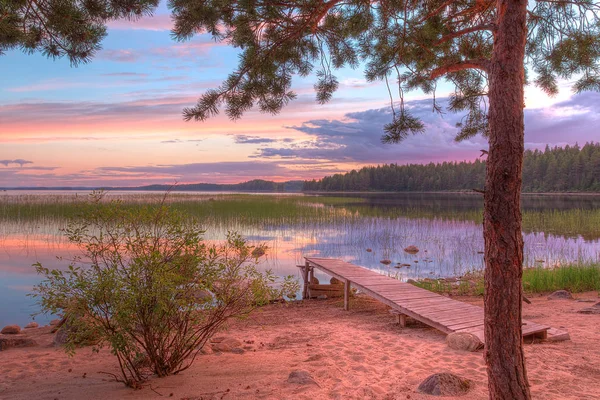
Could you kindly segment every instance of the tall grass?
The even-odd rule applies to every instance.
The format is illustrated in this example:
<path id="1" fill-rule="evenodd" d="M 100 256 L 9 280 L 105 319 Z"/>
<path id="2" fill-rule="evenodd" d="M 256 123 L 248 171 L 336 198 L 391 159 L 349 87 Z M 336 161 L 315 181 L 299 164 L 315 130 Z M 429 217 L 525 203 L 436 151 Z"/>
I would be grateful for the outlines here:
<path id="1" fill-rule="evenodd" d="M 523 269 L 523 284 L 525 292 L 536 293 L 552 292 L 558 290 L 567 290 L 571 292 L 583 292 L 587 291 L 600 290 L 600 265 L 595 264 L 589 265 L 572 265 L 556 268 L 544 268 L 540 267 Z"/>
<path id="2" fill-rule="evenodd" d="M 575 264 L 556 268 L 547 268 L 541 267 L 525 268 L 523 272 L 523 288 L 525 293 L 549 293 L 558 290 L 567 290 L 573 293 L 592 291 L 600 291 L 600 264 L 592 264 L 580 265 Z M 455 282 L 451 282 L 445 279 L 422 279 L 413 284 L 417 286 L 438 293 L 460 295 L 484 295 L 484 278 L 482 273 L 472 273 Z"/>
<path id="3" fill-rule="evenodd" d="M 325 218 L 359 218 L 363 217 L 384 218 L 420 218 L 432 220 L 439 219 L 446 221 L 468 221 L 478 224 L 482 223 L 482 210 L 477 208 L 429 207 L 402 206 L 402 204 L 381 206 L 369 203 L 369 199 L 356 197 L 252 195 L 246 194 L 171 194 L 166 199 L 176 207 L 200 219 L 218 220 L 225 223 L 232 220 L 242 224 L 273 223 L 298 223 L 308 220 L 317 220 Z M 523 210 L 523 232 L 542 232 L 572 238 L 580 236 L 587 240 L 600 239 L 600 208 L 584 209 L 574 208 L 570 209 Z M 5 195 L 0 197 L 0 221 L 19 221 L 38 220 L 44 218 L 69 218 L 79 213 L 87 196 L 65 195 Z M 125 194 L 123 195 L 109 195 L 110 198 L 119 198 L 132 207 L 141 202 L 148 203 L 159 202 L 163 196 L 155 194 Z"/>

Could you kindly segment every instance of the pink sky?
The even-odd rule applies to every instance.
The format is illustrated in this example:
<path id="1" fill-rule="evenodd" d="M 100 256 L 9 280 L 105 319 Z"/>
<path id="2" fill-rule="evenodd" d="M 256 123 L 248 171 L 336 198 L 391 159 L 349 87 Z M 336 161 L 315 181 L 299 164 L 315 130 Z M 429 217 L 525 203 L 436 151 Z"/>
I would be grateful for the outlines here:
<path id="1" fill-rule="evenodd" d="M 361 69 L 337 71 L 340 88 L 330 103 L 324 106 L 317 105 L 312 87 L 314 77 L 297 79 L 294 88 L 299 97 L 275 117 L 252 111 L 235 123 L 220 115 L 204 123 L 183 121 L 181 114 L 184 107 L 192 106 L 207 89 L 216 87 L 236 66 L 237 52 L 201 34 L 188 43 L 174 43 L 169 36 L 170 17 L 162 11 L 157 16 L 136 22 L 120 22 L 111 24 L 103 49 L 90 64 L 71 69 L 66 60 L 51 61 L 38 54 L 28 55 L 15 51 L 2 56 L 0 95 L 0 187 L 47 186 L 133 186 L 153 183 L 238 182 L 255 178 L 277 180 L 310 179 L 371 164 L 395 162 L 401 164 L 475 159 L 487 145 L 482 137 L 459 143 L 453 141 L 459 116 L 446 114 L 443 118 L 431 112 L 431 104 L 423 94 L 416 93 L 406 99 L 426 123 L 426 133 L 410 138 L 400 145 L 382 145 L 382 126 L 390 120 L 387 92 L 384 85 L 366 83 Z M 572 95 L 569 82 L 563 82 L 560 96 L 551 99 L 532 88 L 527 88 L 526 141 L 529 148 L 598 141 L 598 94 Z M 437 99 L 448 95 L 450 88 L 442 85 Z"/>

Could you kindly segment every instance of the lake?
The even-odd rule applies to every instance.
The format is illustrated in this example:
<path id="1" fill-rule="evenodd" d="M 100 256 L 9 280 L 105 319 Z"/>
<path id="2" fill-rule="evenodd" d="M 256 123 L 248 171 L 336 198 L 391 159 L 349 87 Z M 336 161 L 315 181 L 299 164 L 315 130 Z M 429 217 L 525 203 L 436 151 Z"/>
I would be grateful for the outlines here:
<path id="1" fill-rule="evenodd" d="M 206 232 L 205 239 L 209 241 L 222 240 L 229 230 L 238 232 L 254 243 L 265 243 L 269 249 L 261 267 L 282 276 L 292 274 L 299 276 L 296 265 L 303 263 L 303 256 L 337 257 L 403 280 L 427 277 L 433 278 L 455 276 L 483 268 L 482 197 L 477 194 L 357 194 L 320 196 L 267 194 L 205 193 L 173 192 L 166 199 L 174 207 L 198 218 Z M 25 192 L 7 191 L 0 193 L 0 326 L 15 323 L 24 325 L 37 307 L 26 295 L 39 280 L 31 264 L 39 261 L 48 268 L 66 268 L 69 259 L 77 254 L 60 231 L 76 213 L 76 205 L 86 199 L 85 192 Z M 525 195 L 523 199 L 523 219 L 525 266 L 555 267 L 571 263 L 588 264 L 600 262 L 600 196 L 541 196 Z M 108 198 L 119 198 L 129 205 L 160 201 L 164 194 L 145 192 L 115 192 L 106 194 Z M 421 250 L 416 254 L 408 254 L 403 249 L 410 245 L 416 246 Z M 43 323 L 50 317 L 39 316 L 35 319 Z M 388 267 L 380 261 L 386 259 L 393 261 Z"/>

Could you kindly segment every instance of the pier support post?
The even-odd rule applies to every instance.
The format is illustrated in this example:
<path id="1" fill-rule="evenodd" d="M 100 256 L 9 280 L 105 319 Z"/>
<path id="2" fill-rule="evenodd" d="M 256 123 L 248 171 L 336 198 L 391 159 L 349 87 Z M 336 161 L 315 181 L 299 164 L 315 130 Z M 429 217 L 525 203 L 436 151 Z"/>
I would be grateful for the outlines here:
<path id="1" fill-rule="evenodd" d="M 406 327 L 406 315 L 402 314 L 398 314 L 398 323 L 402 329 Z"/>
<path id="2" fill-rule="evenodd" d="M 304 268 L 302 270 L 303 274 L 303 279 L 304 283 L 303 290 L 302 298 L 307 300 L 308 296 L 309 272 L 310 266 L 309 261 L 305 262 Z"/>
<path id="3" fill-rule="evenodd" d="M 347 311 L 349 310 L 349 306 L 350 288 L 350 281 L 347 279 L 346 278 L 344 285 L 344 310 Z"/>

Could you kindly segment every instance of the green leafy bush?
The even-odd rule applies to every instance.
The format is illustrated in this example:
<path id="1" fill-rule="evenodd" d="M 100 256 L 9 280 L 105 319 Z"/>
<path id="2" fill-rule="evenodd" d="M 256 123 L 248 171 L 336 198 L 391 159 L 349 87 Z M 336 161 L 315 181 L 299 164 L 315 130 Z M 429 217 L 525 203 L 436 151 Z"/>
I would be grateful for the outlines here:
<path id="1" fill-rule="evenodd" d="M 255 267 L 265 252 L 264 246 L 252 247 L 238 234 L 231 232 L 223 243 L 208 244 L 202 241 L 203 232 L 194 220 L 161 204 L 124 207 L 119 201 L 106 202 L 96 193 L 93 207 L 86 207 L 83 216 L 71 221 L 65 231 L 69 241 L 81 249 L 81 255 L 64 271 L 45 268 L 39 263 L 34 266 L 45 279 L 34 288 L 33 296 L 38 299 L 42 312 L 64 314 L 69 331 L 66 347 L 70 351 L 85 338 L 94 337 L 101 345 L 108 345 L 118 360 L 122 378 L 117 378 L 129 386 L 138 387 L 153 374 L 161 377 L 181 372 L 190 366 L 204 344 L 232 317 L 244 316 L 256 307 L 297 290 L 298 284 L 288 276 L 278 288 L 274 288 L 276 279 L 272 272 L 261 273 Z"/>

